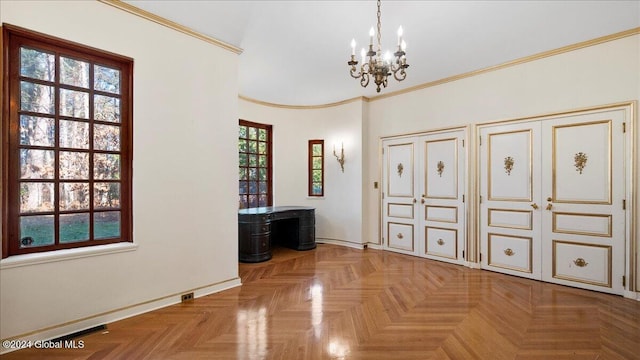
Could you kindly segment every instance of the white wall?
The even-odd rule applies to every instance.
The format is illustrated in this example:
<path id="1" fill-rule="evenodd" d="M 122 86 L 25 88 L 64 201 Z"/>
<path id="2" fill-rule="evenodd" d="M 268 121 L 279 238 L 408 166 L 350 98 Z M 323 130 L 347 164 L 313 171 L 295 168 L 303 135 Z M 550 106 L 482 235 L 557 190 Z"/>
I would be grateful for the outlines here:
<path id="1" fill-rule="evenodd" d="M 371 101 L 369 105 L 369 114 L 366 124 L 368 146 L 365 150 L 364 170 L 366 181 L 365 201 L 372 205 L 365 214 L 364 222 L 369 240 L 377 244 L 379 237 L 379 213 L 378 190 L 373 190 L 373 181 L 379 181 L 378 139 L 383 136 L 429 130 L 433 129 L 517 118 L 640 99 L 640 34 L 621 39 L 494 71 L 397 96 Z M 635 215 L 640 219 L 640 213 Z"/>
<path id="2" fill-rule="evenodd" d="M 360 100 L 337 106 L 318 109 L 291 109 L 266 106 L 240 99 L 239 106 L 240 118 L 249 121 L 273 125 L 273 161 L 274 205 L 279 206 L 292 205 L 311 206 L 316 208 L 316 237 L 318 241 L 333 242 L 340 242 L 346 245 L 359 246 L 363 243 L 362 230 L 362 150 L 362 120 L 363 102 Z M 308 174 L 308 142 L 312 139 L 325 139 L 325 193 L 323 198 L 308 197 Z M 344 143 L 345 160 L 344 173 L 333 155 L 334 144 L 339 155 L 341 143 Z"/>
<path id="3" fill-rule="evenodd" d="M 0 339 L 24 335 L 50 337 L 108 321 L 153 307 L 180 301 L 179 293 L 198 288 L 196 295 L 239 285 L 237 261 L 237 227 L 228 225 L 237 222 L 237 177 L 228 174 L 237 174 L 237 80 L 237 55 L 231 52 L 96 1 L 0 1 L 0 21 L 134 58 L 133 233 L 137 250 L 27 265 L 11 258 L 0 260 Z"/>

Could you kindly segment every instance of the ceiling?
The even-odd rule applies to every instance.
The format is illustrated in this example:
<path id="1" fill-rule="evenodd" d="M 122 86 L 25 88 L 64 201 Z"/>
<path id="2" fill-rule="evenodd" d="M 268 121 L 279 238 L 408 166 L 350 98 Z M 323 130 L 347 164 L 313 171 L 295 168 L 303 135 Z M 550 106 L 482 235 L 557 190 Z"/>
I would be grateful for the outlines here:
<path id="1" fill-rule="evenodd" d="M 376 2 L 372 0 L 362 1 L 175 1 L 125 0 L 125 2 L 199 32 L 243 49 L 239 57 L 239 95 L 266 102 L 287 105 L 321 105 L 361 96 L 372 97 L 376 95 L 373 81 L 364 89 L 349 74 L 350 40 L 355 37 L 358 51 L 368 39 L 368 31 L 376 22 Z M 415 1 L 384 0 L 382 4 L 382 47 L 393 51 L 397 43 L 397 27 L 402 25 L 407 46 L 407 79 L 401 83 L 391 79 L 380 95 L 480 69 L 622 31 L 640 27 L 640 1 L 561 1 Z"/>

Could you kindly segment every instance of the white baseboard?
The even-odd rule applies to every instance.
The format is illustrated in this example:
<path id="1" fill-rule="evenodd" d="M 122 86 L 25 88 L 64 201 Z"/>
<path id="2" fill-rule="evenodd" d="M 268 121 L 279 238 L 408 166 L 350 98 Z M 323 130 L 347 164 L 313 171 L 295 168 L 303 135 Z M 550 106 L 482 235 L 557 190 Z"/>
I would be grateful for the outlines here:
<path id="1" fill-rule="evenodd" d="M 367 244 L 357 243 L 352 241 L 336 239 L 324 238 L 320 238 L 316 237 L 316 243 L 320 243 L 338 245 L 362 250 L 362 249 L 366 248 Z"/>
<path id="2" fill-rule="evenodd" d="M 8 338 L 1 340 L 15 340 L 21 343 L 36 343 L 58 338 L 103 325 L 145 313 L 182 302 L 181 301 L 181 295 L 187 293 L 193 292 L 195 298 L 204 296 L 215 293 L 235 287 L 240 286 L 241 282 L 240 277 L 227 280 L 191 289 L 186 290 L 159 298 L 102 313 L 71 321 L 66 323 L 53 326 Z M 16 348 L 6 348 L 0 345 L 0 354 L 8 353 L 17 350 Z"/>

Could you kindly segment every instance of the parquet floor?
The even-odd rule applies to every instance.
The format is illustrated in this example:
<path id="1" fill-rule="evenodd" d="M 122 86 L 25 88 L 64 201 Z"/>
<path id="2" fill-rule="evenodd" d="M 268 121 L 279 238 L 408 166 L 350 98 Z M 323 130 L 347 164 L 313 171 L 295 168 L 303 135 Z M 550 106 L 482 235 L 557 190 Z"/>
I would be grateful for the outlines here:
<path id="1" fill-rule="evenodd" d="M 8 354 L 2 359 L 384 359 L 640 359 L 640 302 L 616 296 L 544 283 L 397 254 L 369 249 L 364 251 L 329 245 L 319 245 L 316 250 L 301 252 L 277 248 L 271 261 L 258 264 L 240 264 L 243 286 L 110 324 L 107 330 L 82 337 L 85 349 L 24 350 Z"/>

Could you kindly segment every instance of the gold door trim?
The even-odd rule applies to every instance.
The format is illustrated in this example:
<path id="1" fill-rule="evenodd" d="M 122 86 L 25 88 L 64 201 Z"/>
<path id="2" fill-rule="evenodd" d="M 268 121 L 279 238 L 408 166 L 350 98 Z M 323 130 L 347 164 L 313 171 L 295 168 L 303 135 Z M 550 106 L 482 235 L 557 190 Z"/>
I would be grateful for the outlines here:
<path id="1" fill-rule="evenodd" d="M 488 194 L 488 200 L 493 201 L 529 202 L 531 202 L 533 197 L 533 183 L 532 179 L 533 173 L 533 146 L 532 142 L 533 138 L 533 133 L 532 129 L 527 129 L 523 130 L 517 130 L 502 132 L 488 134 L 487 144 L 487 178 L 488 186 L 487 190 Z M 496 198 L 492 196 L 491 155 L 491 148 L 492 144 L 491 139 L 492 136 L 501 135 L 514 134 L 517 133 L 529 133 L 529 198 Z"/>
<path id="2" fill-rule="evenodd" d="M 456 206 L 450 206 L 430 205 L 426 205 L 425 208 L 425 221 L 431 221 L 447 223 L 458 223 L 458 207 Z M 438 219 L 428 218 L 428 209 L 430 208 L 437 208 L 450 209 L 454 209 L 455 213 L 455 220 L 453 221 Z"/>
<path id="3" fill-rule="evenodd" d="M 557 279 L 564 280 L 591 285 L 601 286 L 611 288 L 612 286 L 612 246 L 608 245 L 588 244 L 589 243 L 573 242 L 569 241 L 553 240 L 552 243 L 552 277 Z M 557 271 L 556 266 L 557 262 L 556 251 L 556 244 L 565 244 L 581 246 L 602 248 L 607 249 L 607 260 L 608 264 L 607 271 L 607 283 L 602 283 L 594 281 L 589 281 L 575 278 L 568 276 L 557 275 Z"/>
<path id="4" fill-rule="evenodd" d="M 415 241 L 414 230 L 414 225 L 412 224 L 407 224 L 395 222 L 387 222 L 387 247 L 391 249 L 394 249 L 404 251 L 409 251 L 414 252 L 414 245 Z M 392 224 L 409 227 L 411 228 L 411 250 L 404 248 L 395 247 L 391 246 L 390 241 L 391 236 L 392 236 L 390 232 L 390 225 L 393 225 Z"/>
<path id="5" fill-rule="evenodd" d="M 405 198 L 414 198 L 414 191 L 415 186 L 414 181 L 414 174 L 415 170 L 414 161 L 414 145 L 412 141 L 407 143 L 395 144 L 388 145 L 388 149 L 389 154 L 387 154 L 387 177 L 386 181 L 387 189 L 387 195 L 389 196 Z M 391 165 L 391 161 L 390 156 L 392 146 L 393 147 L 407 146 L 409 144 L 411 152 L 410 158 L 411 156 L 411 187 L 411 195 L 398 195 L 391 193 L 390 188 L 390 180 L 391 174 L 397 174 L 397 166 L 394 170 Z"/>
<path id="6" fill-rule="evenodd" d="M 395 203 L 387 203 L 387 216 L 389 217 L 402 218 L 410 219 L 414 219 L 415 216 L 414 211 L 414 206 L 413 204 Z M 411 217 L 401 216 L 393 216 L 389 215 L 390 213 L 391 204 L 392 205 L 394 205 L 406 207 L 410 207 L 411 209 Z"/>
<path id="7" fill-rule="evenodd" d="M 552 130 L 552 201 L 555 203 L 584 204 L 599 204 L 612 205 L 612 169 L 613 165 L 612 160 L 613 155 L 612 152 L 612 119 L 601 120 L 552 126 Z M 564 128 L 577 127 L 592 125 L 596 125 L 599 124 L 608 124 L 608 161 L 609 159 L 608 168 L 608 177 L 607 181 L 608 191 L 608 201 L 590 201 L 568 200 L 557 199 L 556 183 L 557 168 L 556 159 L 557 151 L 556 147 L 557 143 L 557 134 L 556 129 Z"/>
<path id="8" fill-rule="evenodd" d="M 434 256 L 456 260 L 458 260 L 458 233 L 457 229 L 454 229 L 438 227 L 425 226 L 425 254 L 427 255 Z M 428 240 L 428 233 L 427 229 L 433 229 L 454 232 L 455 236 L 454 238 L 455 250 L 455 256 L 451 257 L 451 256 L 440 255 L 440 254 L 429 253 Z"/>
<path id="9" fill-rule="evenodd" d="M 494 267 L 521 272 L 528 273 L 533 273 L 533 237 L 517 236 L 504 234 L 494 233 L 487 233 L 488 239 L 488 260 L 487 264 Z M 491 240 L 493 235 L 497 236 L 528 240 L 529 244 L 529 257 L 528 262 L 529 266 L 527 270 L 527 268 L 521 268 L 513 266 L 502 265 L 494 264 L 492 262 Z"/>
<path id="10" fill-rule="evenodd" d="M 425 183 L 424 186 L 426 195 L 425 198 L 434 199 L 458 199 L 459 195 L 458 192 L 459 186 L 459 175 L 457 169 L 455 171 L 455 196 L 429 196 L 427 189 L 429 189 L 427 181 L 428 177 L 427 175 L 429 170 L 425 163 L 424 178 Z M 454 141 L 454 163 L 450 166 L 457 166 L 458 162 L 458 140 L 457 136 L 452 138 L 449 138 L 425 141 L 425 145 L 424 149 L 425 153 L 425 157 L 424 161 L 427 162 L 428 156 L 428 144 L 432 143 Z"/>
<path id="11" fill-rule="evenodd" d="M 533 211 L 529 210 L 515 210 L 511 209 L 493 208 L 487 208 L 488 217 L 488 221 L 487 225 L 491 227 L 504 228 L 516 229 L 533 230 Z M 498 225 L 492 223 L 492 211 L 508 212 L 525 213 L 529 215 L 529 226 L 520 226 L 512 225 L 514 226 L 504 225 Z"/>
<path id="12" fill-rule="evenodd" d="M 594 236 L 603 237 L 612 237 L 612 214 L 597 214 L 583 213 L 561 212 L 552 212 L 552 232 L 557 233 L 580 235 Z M 607 218 L 608 225 L 608 229 L 607 233 L 601 233 L 582 231 L 575 231 L 559 230 L 557 227 L 556 218 L 558 215 L 569 216 L 594 217 Z"/>

